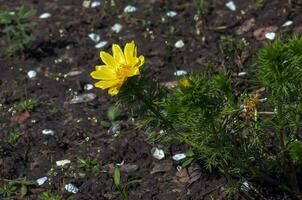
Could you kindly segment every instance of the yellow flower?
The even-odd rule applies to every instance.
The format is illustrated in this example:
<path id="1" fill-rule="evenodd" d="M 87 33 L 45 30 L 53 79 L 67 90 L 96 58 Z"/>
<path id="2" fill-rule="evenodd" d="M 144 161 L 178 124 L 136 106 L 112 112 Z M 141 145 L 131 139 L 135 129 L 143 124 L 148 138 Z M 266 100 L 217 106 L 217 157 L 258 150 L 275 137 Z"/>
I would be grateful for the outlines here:
<path id="1" fill-rule="evenodd" d="M 190 80 L 186 77 L 183 77 L 179 79 L 178 82 L 181 88 L 186 89 L 192 88 L 192 84 Z"/>
<path id="2" fill-rule="evenodd" d="M 118 94 L 121 87 L 128 78 L 140 74 L 139 68 L 144 64 L 144 56 L 137 56 L 137 49 L 135 45 L 134 41 L 126 44 L 123 52 L 119 45 L 113 43 L 112 48 L 113 56 L 103 51 L 100 52 L 100 57 L 104 64 L 105 65 L 96 66 L 96 70 L 91 73 L 92 78 L 93 78 L 101 81 L 95 83 L 95 87 L 103 89 L 108 89 L 108 93 L 112 96 Z"/>

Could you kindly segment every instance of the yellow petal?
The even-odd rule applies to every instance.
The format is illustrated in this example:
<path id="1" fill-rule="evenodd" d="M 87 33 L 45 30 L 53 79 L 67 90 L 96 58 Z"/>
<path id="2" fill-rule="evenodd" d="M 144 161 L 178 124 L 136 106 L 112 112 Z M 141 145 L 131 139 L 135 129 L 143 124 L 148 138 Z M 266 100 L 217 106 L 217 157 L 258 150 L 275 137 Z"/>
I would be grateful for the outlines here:
<path id="1" fill-rule="evenodd" d="M 119 65 L 114 59 L 111 55 L 103 51 L 101 51 L 100 54 L 100 56 L 102 60 L 107 66 L 112 68 L 115 69 L 119 67 Z"/>
<path id="2" fill-rule="evenodd" d="M 135 67 L 131 69 L 131 71 L 128 76 L 130 77 L 133 76 L 141 74 L 140 73 L 139 68 L 137 67 Z"/>
<path id="3" fill-rule="evenodd" d="M 115 44 L 112 45 L 113 58 L 118 62 L 121 64 L 125 64 L 125 58 L 122 50 L 119 45 Z"/>
<path id="4" fill-rule="evenodd" d="M 125 58 L 128 65 L 130 65 L 130 66 L 135 64 L 135 59 L 134 55 L 135 51 L 135 45 L 133 40 L 131 43 L 127 43 L 125 46 L 124 51 Z"/>
<path id="5" fill-rule="evenodd" d="M 106 65 L 98 65 L 100 66 L 96 66 L 96 70 L 100 70 L 104 67 L 106 67 Z"/>
<path id="6" fill-rule="evenodd" d="M 108 91 L 108 93 L 112 96 L 114 96 L 118 94 L 119 92 L 120 87 L 112 87 L 114 88 L 110 88 Z"/>
<path id="7" fill-rule="evenodd" d="M 138 67 L 142 66 L 144 63 L 144 56 L 141 55 L 139 58 L 140 63 L 139 63 Z"/>
<path id="8" fill-rule="evenodd" d="M 95 82 L 95 87 L 99 88 L 104 89 L 110 88 L 115 86 L 120 83 L 119 82 L 118 80 L 109 80 L 107 81 L 100 81 L 96 83 Z"/>
<path id="9" fill-rule="evenodd" d="M 102 67 L 100 68 L 96 71 L 91 72 L 91 74 L 90 74 L 92 78 L 100 80 L 112 80 L 117 79 L 115 71 L 108 67 Z"/>

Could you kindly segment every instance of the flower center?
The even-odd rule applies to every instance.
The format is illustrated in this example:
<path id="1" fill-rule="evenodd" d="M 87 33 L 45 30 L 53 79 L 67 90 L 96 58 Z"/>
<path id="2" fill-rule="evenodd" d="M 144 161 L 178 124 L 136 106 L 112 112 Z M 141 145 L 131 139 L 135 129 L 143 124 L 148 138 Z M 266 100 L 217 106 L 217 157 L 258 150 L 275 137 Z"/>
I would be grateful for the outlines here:
<path id="1" fill-rule="evenodd" d="M 123 80 L 126 78 L 128 78 L 131 72 L 131 67 L 127 65 L 121 65 L 117 70 L 116 74 L 117 74 L 118 79 Z"/>

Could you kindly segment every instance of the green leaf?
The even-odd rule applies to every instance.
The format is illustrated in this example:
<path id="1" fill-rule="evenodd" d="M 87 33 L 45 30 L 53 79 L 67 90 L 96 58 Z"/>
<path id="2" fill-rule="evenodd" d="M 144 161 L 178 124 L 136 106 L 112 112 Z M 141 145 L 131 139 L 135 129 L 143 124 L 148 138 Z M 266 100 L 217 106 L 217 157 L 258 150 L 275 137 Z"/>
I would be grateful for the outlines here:
<path id="1" fill-rule="evenodd" d="M 107 111 L 107 116 L 110 121 L 113 121 L 119 116 L 120 112 L 119 114 L 119 109 L 115 106 L 111 106 Z"/>
<path id="2" fill-rule="evenodd" d="M 121 186 L 120 185 L 120 182 L 121 176 L 119 167 L 115 167 L 114 172 L 114 182 L 117 187 Z"/>
<path id="3" fill-rule="evenodd" d="M 24 185 L 23 184 L 20 190 L 21 196 L 23 197 L 27 195 L 28 190 L 26 186 Z"/>
<path id="4" fill-rule="evenodd" d="M 187 150 L 189 151 L 185 152 L 185 155 L 188 157 L 193 157 L 194 154 L 192 150 Z"/>
<path id="5" fill-rule="evenodd" d="M 193 162 L 194 158 L 190 158 L 186 160 L 182 163 L 182 168 L 184 168 L 188 166 Z"/>

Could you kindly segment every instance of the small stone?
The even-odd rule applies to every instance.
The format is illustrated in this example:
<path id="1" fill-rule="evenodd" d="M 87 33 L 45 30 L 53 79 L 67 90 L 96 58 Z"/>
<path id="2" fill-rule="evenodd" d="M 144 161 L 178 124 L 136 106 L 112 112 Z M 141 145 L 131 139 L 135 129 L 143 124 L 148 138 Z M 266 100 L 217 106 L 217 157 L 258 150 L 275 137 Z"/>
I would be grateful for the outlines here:
<path id="1" fill-rule="evenodd" d="M 172 17 L 171 18 L 176 16 L 177 14 L 178 13 L 174 11 L 170 11 L 166 13 L 167 18 L 168 17 Z"/>
<path id="2" fill-rule="evenodd" d="M 82 4 L 83 7 L 87 8 L 91 7 L 90 6 L 91 1 L 89 0 L 84 0 Z"/>
<path id="3" fill-rule="evenodd" d="M 238 76 L 243 76 L 247 75 L 247 72 L 243 71 L 244 72 L 240 72 L 239 71 Z"/>
<path id="4" fill-rule="evenodd" d="M 159 160 L 163 159 L 165 156 L 164 151 L 161 149 L 159 149 L 155 147 L 154 146 L 151 150 L 151 153 L 153 157 Z"/>
<path id="5" fill-rule="evenodd" d="M 86 84 L 84 87 L 85 90 L 88 91 L 94 88 L 95 87 L 91 84 Z"/>
<path id="6" fill-rule="evenodd" d="M 172 161 L 168 160 L 164 160 L 160 162 L 155 164 L 150 173 L 151 174 L 153 174 L 161 172 L 167 172 L 172 170 L 173 165 Z"/>
<path id="7" fill-rule="evenodd" d="M 265 34 L 265 37 L 270 40 L 274 40 L 276 36 L 276 33 L 274 32 L 269 32 Z"/>
<path id="8" fill-rule="evenodd" d="M 136 12 L 137 8 L 136 7 L 131 5 L 127 5 L 124 9 L 124 12 L 127 13 L 131 13 Z"/>
<path id="9" fill-rule="evenodd" d="M 44 177 L 37 179 L 36 182 L 39 186 L 43 185 L 47 180 L 49 178 L 45 177 Z"/>
<path id="10" fill-rule="evenodd" d="M 91 4 L 91 8 L 93 8 L 97 7 L 101 5 L 101 2 L 99 1 L 93 1 Z"/>
<path id="11" fill-rule="evenodd" d="M 136 171 L 138 168 L 138 166 L 133 164 L 125 164 L 120 167 L 121 172 L 130 173 Z"/>
<path id="12" fill-rule="evenodd" d="M 50 129 L 43 129 L 42 132 L 43 135 L 47 135 L 54 136 L 55 132 L 54 130 Z"/>
<path id="13" fill-rule="evenodd" d="M 119 134 L 121 129 L 121 125 L 118 123 L 113 123 L 109 129 L 108 129 L 107 133 L 110 135 Z"/>
<path id="14" fill-rule="evenodd" d="M 173 160 L 178 161 L 182 160 L 182 159 L 186 158 L 186 154 L 182 153 L 178 153 L 180 154 L 175 154 L 172 158 Z"/>
<path id="15" fill-rule="evenodd" d="M 97 43 L 98 41 L 99 43 L 100 37 L 101 36 L 95 33 L 91 33 L 89 34 L 88 35 L 88 36 L 92 41 Z"/>
<path id="16" fill-rule="evenodd" d="M 187 74 L 188 72 L 185 70 L 178 70 L 173 74 L 176 76 L 182 76 Z"/>
<path id="17" fill-rule="evenodd" d="M 229 1 L 229 2 L 225 4 L 227 8 L 228 7 L 231 11 L 236 11 L 236 6 L 234 2 L 233 1 Z"/>
<path id="18" fill-rule="evenodd" d="M 247 192 L 250 190 L 251 190 L 251 186 L 249 182 L 248 181 L 244 181 L 242 184 L 241 189 Z"/>
<path id="19" fill-rule="evenodd" d="M 71 161 L 69 160 L 58 160 L 60 161 L 56 161 L 56 165 L 59 166 L 64 166 L 71 163 Z"/>
<path id="20" fill-rule="evenodd" d="M 293 23 L 293 21 L 291 20 L 289 20 L 285 22 L 282 26 L 283 27 L 291 26 Z"/>
<path id="21" fill-rule="evenodd" d="M 247 32 L 252 28 L 254 27 L 256 22 L 255 18 L 249 18 L 251 19 L 247 19 L 236 31 L 236 34 L 239 35 L 241 35 Z"/>
<path id="22" fill-rule="evenodd" d="M 76 194 L 79 190 L 74 184 L 68 183 L 70 184 L 66 184 L 65 187 L 66 191 L 68 191 L 68 192 Z"/>
<path id="23" fill-rule="evenodd" d="M 95 45 L 96 46 L 94 47 L 99 49 L 104 47 L 109 43 L 106 41 L 102 41 L 100 42 Z"/>
<path id="24" fill-rule="evenodd" d="M 184 47 L 184 43 L 183 40 L 179 40 L 174 44 L 175 48 L 180 48 Z"/>
<path id="25" fill-rule="evenodd" d="M 31 70 L 27 72 L 27 74 L 28 78 L 33 79 L 37 76 L 37 72 L 35 70 Z"/>
<path id="26" fill-rule="evenodd" d="M 51 17 L 51 14 L 47 12 L 44 13 L 39 16 L 40 19 L 45 19 Z"/>
<path id="27" fill-rule="evenodd" d="M 76 70 L 72 70 L 74 71 L 71 71 L 65 74 L 64 77 L 70 77 L 77 76 L 83 73 L 81 72 L 83 71 Z"/>
<path id="28" fill-rule="evenodd" d="M 114 24 L 111 28 L 113 32 L 118 33 L 122 30 L 122 25 L 118 23 Z"/>
<path id="29" fill-rule="evenodd" d="M 86 94 L 82 94 L 74 97 L 70 102 L 70 104 L 75 104 L 88 102 L 93 101 L 96 97 L 97 95 L 93 93 L 88 93 Z"/>

